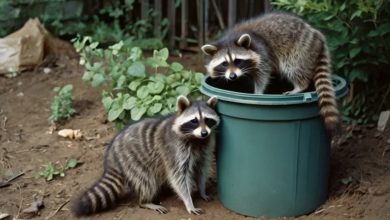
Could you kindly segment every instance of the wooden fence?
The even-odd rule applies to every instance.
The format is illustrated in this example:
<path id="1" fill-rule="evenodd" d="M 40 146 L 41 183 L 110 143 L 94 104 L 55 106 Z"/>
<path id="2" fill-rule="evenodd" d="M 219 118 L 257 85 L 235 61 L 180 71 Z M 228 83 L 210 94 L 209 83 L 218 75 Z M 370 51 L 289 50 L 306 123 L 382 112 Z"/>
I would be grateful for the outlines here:
<path id="1" fill-rule="evenodd" d="M 223 31 L 238 22 L 261 14 L 271 10 L 270 0 L 192 0 L 138 0 L 138 3 L 141 10 L 141 18 L 145 19 L 148 15 L 149 8 L 153 8 L 157 14 L 154 18 L 154 27 L 156 31 L 161 23 L 162 18 L 166 17 L 169 21 L 169 29 L 168 34 L 169 46 L 183 48 L 187 47 L 189 38 L 194 39 L 201 45 L 208 41 L 212 34 L 217 30 Z"/>

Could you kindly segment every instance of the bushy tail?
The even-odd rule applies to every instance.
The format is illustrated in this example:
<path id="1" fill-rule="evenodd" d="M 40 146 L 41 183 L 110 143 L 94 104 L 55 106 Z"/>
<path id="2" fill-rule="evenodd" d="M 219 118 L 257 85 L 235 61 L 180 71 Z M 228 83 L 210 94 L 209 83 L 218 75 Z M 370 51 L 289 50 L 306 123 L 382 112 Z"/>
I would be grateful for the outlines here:
<path id="1" fill-rule="evenodd" d="M 122 176 L 115 172 L 106 170 L 101 178 L 91 187 L 80 195 L 78 199 L 74 201 L 71 210 L 75 216 L 84 216 L 88 215 L 105 210 L 113 206 L 119 198 L 123 193 L 124 189 L 124 182 Z"/>
<path id="2" fill-rule="evenodd" d="M 339 113 L 335 96 L 335 92 L 334 88 L 332 84 L 330 66 L 330 58 L 328 50 L 324 42 L 322 51 L 318 59 L 314 74 L 314 82 L 315 88 L 319 98 L 319 102 L 320 114 L 322 115 L 326 127 L 328 132 L 332 135 L 339 128 L 340 120 Z"/>

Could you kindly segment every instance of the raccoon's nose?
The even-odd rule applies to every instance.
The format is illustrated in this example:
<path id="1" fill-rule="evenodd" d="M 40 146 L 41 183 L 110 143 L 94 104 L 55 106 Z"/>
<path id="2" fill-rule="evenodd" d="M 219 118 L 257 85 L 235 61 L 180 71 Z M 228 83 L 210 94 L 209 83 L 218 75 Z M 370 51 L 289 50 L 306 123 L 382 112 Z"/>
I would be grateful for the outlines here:
<path id="1" fill-rule="evenodd" d="M 229 76 L 230 79 L 233 80 L 237 78 L 237 77 L 236 73 L 232 72 L 231 72 Z"/>
<path id="2" fill-rule="evenodd" d="M 206 137 L 208 134 L 208 132 L 204 130 L 205 131 L 201 131 L 201 135 L 202 137 Z"/>

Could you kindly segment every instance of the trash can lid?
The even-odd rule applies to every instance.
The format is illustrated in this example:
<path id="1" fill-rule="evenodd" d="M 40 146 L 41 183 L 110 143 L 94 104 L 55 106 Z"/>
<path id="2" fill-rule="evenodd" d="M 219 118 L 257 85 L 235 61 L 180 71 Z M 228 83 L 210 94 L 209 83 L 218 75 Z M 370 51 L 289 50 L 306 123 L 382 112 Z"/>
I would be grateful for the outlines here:
<path id="1" fill-rule="evenodd" d="M 316 102 L 318 101 L 318 96 L 315 91 L 295 94 L 291 95 L 275 94 L 256 94 L 236 92 L 222 89 L 212 86 L 207 83 L 211 76 L 206 76 L 203 80 L 201 84 L 200 91 L 204 94 L 208 96 L 216 96 L 220 100 L 232 102 L 245 104 L 262 105 L 287 105 L 304 104 Z M 333 83 L 335 89 L 336 99 L 340 99 L 347 95 L 348 89 L 346 81 L 342 78 L 336 75 L 332 75 L 332 79 Z"/>

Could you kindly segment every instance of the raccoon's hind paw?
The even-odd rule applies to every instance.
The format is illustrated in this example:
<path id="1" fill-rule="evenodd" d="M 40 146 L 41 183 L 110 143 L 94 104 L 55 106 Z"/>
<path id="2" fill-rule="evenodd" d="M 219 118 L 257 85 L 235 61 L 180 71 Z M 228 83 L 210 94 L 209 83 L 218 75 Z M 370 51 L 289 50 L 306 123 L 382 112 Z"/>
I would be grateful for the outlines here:
<path id="1" fill-rule="evenodd" d="M 142 208 L 149 209 L 156 211 L 161 214 L 165 214 L 168 213 L 168 209 L 167 209 L 164 207 L 160 205 L 158 205 L 151 203 L 146 203 L 138 205 Z"/>
<path id="2" fill-rule="evenodd" d="M 188 213 L 191 214 L 199 215 L 203 213 L 203 210 L 200 208 L 195 208 L 188 210 Z"/>
<path id="3" fill-rule="evenodd" d="M 213 200 L 213 198 L 205 194 L 203 195 L 201 195 L 201 197 L 204 201 L 208 202 Z"/>

